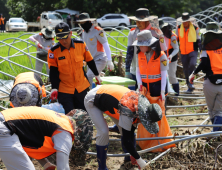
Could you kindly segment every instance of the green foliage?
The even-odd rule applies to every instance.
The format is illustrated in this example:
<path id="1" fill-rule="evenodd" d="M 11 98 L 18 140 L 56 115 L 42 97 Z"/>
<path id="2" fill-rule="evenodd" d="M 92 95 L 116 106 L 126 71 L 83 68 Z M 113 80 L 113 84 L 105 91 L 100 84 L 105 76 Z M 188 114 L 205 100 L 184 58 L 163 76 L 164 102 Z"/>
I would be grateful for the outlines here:
<path id="1" fill-rule="evenodd" d="M 46 0 L 48 1 L 42 0 L 0 0 L 0 10 L 2 2 L 7 2 L 7 6 L 10 10 L 10 16 L 22 17 L 28 21 L 36 21 L 36 18 L 44 11 L 53 11 L 57 9 L 60 9 L 68 7 L 71 9 L 76 10 L 82 12 L 88 12 L 91 17 L 96 17 L 98 18 L 108 13 L 123 13 L 129 15 L 134 15 L 136 9 L 143 7 L 149 9 L 151 15 L 156 15 L 160 17 L 163 15 L 168 16 L 174 17 L 176 18 L 180 16 L 182 12 L 189 12 L 192 14 L 199 12 L 217 4 L 222 3 L 218 0 L 211 1 L 203 0 L 196 1 L 190 0 L 154 0 L 150 1 L 144 0 L 130 0 L 126 1 L 122 0 L 74 0 L 76 1 L 70 0 Z"/>
<path id="2" fill-rule="evenodd" d="M 3 17 L 5 17 L 5 21 L 6 21 L 10 18 L 9 14 L 9 10 L 6 6 L 7 0 L 0 0 L 0 14 L 3 14 Z"/>

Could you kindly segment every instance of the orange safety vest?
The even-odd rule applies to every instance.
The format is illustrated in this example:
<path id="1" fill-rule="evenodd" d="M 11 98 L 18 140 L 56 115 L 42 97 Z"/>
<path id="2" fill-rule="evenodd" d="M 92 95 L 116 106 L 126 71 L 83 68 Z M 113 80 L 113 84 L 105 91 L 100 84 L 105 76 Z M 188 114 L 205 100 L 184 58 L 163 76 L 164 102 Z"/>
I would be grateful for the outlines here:
<path id="1" fill-rule="evenodd" d="M 217 50 L 212 50 L 208 51 L 208 50 L 206 51 L 209 57 L 210 61 L 211 69 L 214 75 L 218 74 L 222 74 L 222 66 L 221 68 L 222 64 L 222 48 L 221 48 Z"/>
<path id="2" fill-rule="evenodd" d="M 147 64 L 147 59 L 144 53 L 142 52 L 141 51 L 138 55 L 138 61 L 141 77 L 143 84 L 148 90 L 151 94 L 151 96 L 160 96 L 161 88 L 161 70 L 160 66 L 161 62 L 160 61 L 160 57 L 165 54 L 162 50 L 161 53 L 159 57 L 155 59 L 154 59 L 156 52 L 155 54 L 155 50 L 148 63 Z M 167 95 L 167 91 L 166 89 L 166 93 Z M 165 62 L 167 62 L 166 60 Z"/>
<path id="3" fill-rule="evenodd" d="M 45 86 L 43 84 L 41 85 L 40 86 L 41 82 L 35 78 L 35 73 L 33 72 L 26 72 L 24 73 L 20 73 L 15 79 L 15 81 L 12 89 L 13 91 L 13 89 L 17 84 L 28 83 L 29 83 L 35 86 L 38 90 L 40 97 L 40 98 L 45 97 L 46 97 L 46 93 Z M 13 107 L 14 107 L 12 103 L 10 101 L 10 105 Z M 41 79 L 40 76 L 39 78 Z"/>
<path id="4" fill-rule="evenodd" d="M 119 120 L 119 116 L 118 109 L 119 102 L 120 100 L 126 92 L 130 91 L 131 90 L 123 86 L 117 85 L 102 85 L 98 90 L 95 97 L 94 101 L 94 105 L 104 112 L 108 115 L 118 120 Z"/>
<path id="5" fill-rule="evenodd" d="M 169 57 L 169 56 L 173 51 L 174 50 L 171 44 L 171 39 L 174 35 L 176 38 L 177 39 L 178 39 L 177 35 L 172 31 L 171 31 L 172 33 L 171 38 L 169 40 L 167 49 L 167 53 L 166 54 L 168 59 Z M 172 61 L 168 62 L 171 63 L 171 62 Z M 174 57 L 175 57 L 175 56 L 174 55 Z"/>
<path id="6" fill-rule="evenodd" d="M 179 36 L 180 48 L 181 54 L 184 55 L 188 54 L 194 51 L 197 51 L 198 50 L 198 46 L 197 42 L 188 42 L 188 36 L 189 30 L 188 28 L 186 32 L 184 28 L 184 35 L 182 38 L 180 35 L 180 26 L 178 26 L 178 32 Z M 194 27 L 196 31 L 199 28 L 195 26 Z"/>
<path id="7" fill-rule="evenodd" d="M 52 137 L 57 134 L 60 133 L 59 129 L 62 129 L 70 133 L 74 142 L 74 130 L 70 121 L 68 117 L 63 114 L 54 111 L 39 107 L 33 106 L 26 106 L 24 107 L 20 107 L 8 109 L 1 112 L 5 119 L 6 126 L 19 137 L 20 143 L 22 144 L 23 148 L 29 156 L 35 159 L 42 159 L 47 157 L 56 152 L 54 148 L 54 144 L 52 140 Z"/>
<path id="8" fill-rule="evenodd" d="M 1 16 L 0 21 L 0 26 L 2 22 L 3 26 L 4 24 L 4 20 Z"/>

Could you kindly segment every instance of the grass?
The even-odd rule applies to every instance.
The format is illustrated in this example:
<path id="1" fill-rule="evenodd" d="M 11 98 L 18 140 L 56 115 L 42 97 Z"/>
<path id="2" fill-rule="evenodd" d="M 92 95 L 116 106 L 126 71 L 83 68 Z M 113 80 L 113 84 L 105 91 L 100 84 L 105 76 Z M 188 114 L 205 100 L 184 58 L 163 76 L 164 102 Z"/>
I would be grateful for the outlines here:
<path id="1" fill-rule="evenodd" d="M 19 40 L 13 39 L 20 37 L 20 39 L 27 40 L 34 32 L 29 33 L 25 32 L 15 32 L 11 33 L 0 33 L 0 56 L 2 57 L 6 57 L 15 55 L 19 55 L 20 56 L 10 57 L 8 58 L 9 60 L 21 65 L 25 66 L 29 68 L 35 69 L 35 59 L 30 57 L 19 51 L 13 48 L 14 46 L 15 47 L 27 53 L 33 52 L 36 52 L 36 47 L 32 46 L 31 47 L 27 49 L 27 43 L 24 42 Z M 128 38 L 124 36 L 122 35 L 124 34 L 117 32 L 119 31 L 108 31 L 105 33 L 109 34 L 107 36 L 111 51 L 116 54 L 119 54 L 119 50 L 114 49 L 112 46 L 116 47 L 120 49 L 126 51 L 126 49 Z M 2 71 L 11 75 L 16 76 L 20 73 L 28 71 L 27 69 L 21 67 L 14 64 L 9 64 L 9 62 L 2 59 L 0 59 L 0 71 Z M 0 74 L 0 79 L 8 80 L 13 78 L 11 78 L 6 75 Z M 13 47 L 10 47 L 2 43 L 7 43 L 9 44 L 13 42 L 14 41 L 12 45 Z M 129 32 L 128 30 L 124 30 L 123 33 L 127 36 Z M 43 73 L 46 73 L 46 69 L 45 64 L 43 68 Z M 125 46 L 121 45 L 114 40 L 116 40 L 119 42 Z M 29 54 L 35 57 L 36 55 L 35 53 L 33 54 Z M 34 45 L 35 44 L 30 41 L 28 39 L 28 42 L 30 42 Z M 113 37 L 113 39 L 108 36 L 109 35 Z M 74 36 L 77 33 L 73 32 Z"/>

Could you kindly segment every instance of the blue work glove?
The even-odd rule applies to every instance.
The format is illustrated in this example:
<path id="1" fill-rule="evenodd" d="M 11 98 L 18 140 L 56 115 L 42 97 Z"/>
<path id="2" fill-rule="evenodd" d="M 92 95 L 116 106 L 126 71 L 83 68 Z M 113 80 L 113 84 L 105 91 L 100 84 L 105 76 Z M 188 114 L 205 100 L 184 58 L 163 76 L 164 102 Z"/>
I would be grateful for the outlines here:
<path id="1" fill-rule="evenodd" d="M 130 72 L 125 72 L 125 77 L 131 79 L 132 79 L 132 76 Z"/>

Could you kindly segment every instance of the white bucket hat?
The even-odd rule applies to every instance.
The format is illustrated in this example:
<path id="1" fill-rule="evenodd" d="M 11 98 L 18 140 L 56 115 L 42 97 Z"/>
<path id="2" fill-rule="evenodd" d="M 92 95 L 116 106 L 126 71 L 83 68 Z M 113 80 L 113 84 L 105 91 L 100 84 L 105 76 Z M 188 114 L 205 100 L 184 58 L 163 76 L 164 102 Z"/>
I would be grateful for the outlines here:
<path id="1" fill-rule="evenodd" d="M 150 46 L 156 42 L 158 41 L 158 39 L 152 36 L 151 32 L 149 30 L 145 30 L 140 32 L 137 34 L 137 40 L 133 42 L 135 43 L 131 44 L 134 46 Z"/>

